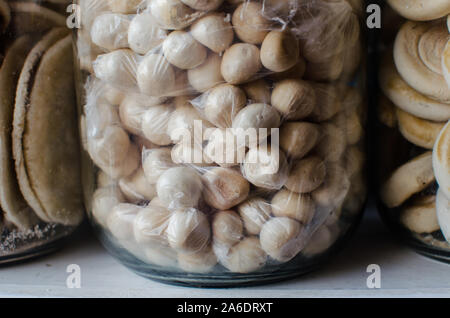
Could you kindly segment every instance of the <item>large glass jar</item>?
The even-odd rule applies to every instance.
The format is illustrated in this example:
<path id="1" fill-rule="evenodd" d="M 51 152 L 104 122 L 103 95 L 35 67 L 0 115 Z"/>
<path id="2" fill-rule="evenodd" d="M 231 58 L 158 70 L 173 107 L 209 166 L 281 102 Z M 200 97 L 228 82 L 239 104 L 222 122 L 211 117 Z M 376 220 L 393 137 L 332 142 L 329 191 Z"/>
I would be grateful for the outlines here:
<path id="1" fill-rule="evenodd" d="M 379 85 L 382 93 L 379 100 L 378 111 L 379 124 L 378 135 L 380 140 L 378 150 L 379 174 L 379 209 L 388 225 L 418 252 L 443 261 L 450 261 L 450 194 L 449 189 L 450 163 L 450 129 L 447 123 L 450 118 L 450 19 L 450 1 L 411 1 L 389 0 L 383 10 L 384 19 L 383 32 L 380 43 Z"/>
<path id="2" fill-rule="evenodd" d="M 70 1 L 25 1 L 8 1 L 0 0 L 0 43 L 1 47 L 0 90 L 0 264 L 22 260 L 47 253 L 59 247 L 61 242 L 76 229 L 83 219 L 84 213 L 81 179 L 80 145 L 77 124 L 77 113 L 73 66 L 73 48 L 70 30 L 66 26 L 65 7 Z"/>
<path id="3" fill-rule="evenodd" d="M 366 197 L 364 140 L 366 113 L 364 92 L 365 80 L 361 68 L 364 59 L 361 26 L 362 2 L 341 0 L 248 1 L 194 0 L 108 1 L 80 0 L 81 24 L 76 33 L 77 43 L 80 127 L 84 150 L 84 193 L 91 221 L 105 247 L 125 265 L 142 276 L 171 283 L 199 286 L 227 286 L 262 283 L 300 275 L 327 261 L 353 229 L 360 217 Z"/>

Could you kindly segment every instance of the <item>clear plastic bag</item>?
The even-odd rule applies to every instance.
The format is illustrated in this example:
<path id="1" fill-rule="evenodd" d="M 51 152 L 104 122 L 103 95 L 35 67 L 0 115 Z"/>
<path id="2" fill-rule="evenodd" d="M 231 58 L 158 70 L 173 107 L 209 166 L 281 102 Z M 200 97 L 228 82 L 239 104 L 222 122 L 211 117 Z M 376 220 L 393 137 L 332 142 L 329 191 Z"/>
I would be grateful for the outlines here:
<path id="1" fill-rule="evenodd" d="M 296 275 L 306 271 L 334 250 L 334 246 L 356 222 L 365 202 L 364 133 L 366 111 L 363 91 L 364 79 L 361 72 L 363 43 L 358 11 L 353 8 L 360 1 L 286 1 L 156 0 L 136 2 L 81 1 L 82 28 L 77 31 L 78 60 L 80 69 L 81 122 L 87 159 L 95 163 L 84 188 L 97 189 L 86 194 L 88 203 L 92 201 L 91 216 L 107 246 L 113 246 L 116 255 L 140 274 L 162 280 L 199 284 L 228 284 L 263 281 Z"/>

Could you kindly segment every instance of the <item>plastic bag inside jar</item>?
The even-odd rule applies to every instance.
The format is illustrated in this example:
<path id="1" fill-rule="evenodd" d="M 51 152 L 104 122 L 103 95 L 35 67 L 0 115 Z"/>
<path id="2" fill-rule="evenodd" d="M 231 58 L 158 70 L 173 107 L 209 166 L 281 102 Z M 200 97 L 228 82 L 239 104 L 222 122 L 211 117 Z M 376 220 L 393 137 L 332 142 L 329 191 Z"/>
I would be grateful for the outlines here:
<path id="1" fill-rule="evenodd" d="M 347 155 L 363 141 L 363 100 L 355 98 L 353 103 L 344 99 L 352 89 L 346 84 L 358 67 L 359 24 L 356 15 L 347 1 L 287 1 L 285 7 L 276 1 L 196 1 L 157 0 L 140 2 L 135 11 L 118 3 L 93 16 L 91 26 L 82 30 L 88 35 L 87 44 L 102 51 L 94 61 L 90 76 L 101 83 L 102 89 L 87 85 L 88 96 L 85 117 L 87 150 L 99 169 L 98 188 L 94 196 L 93 216 L 122 246 L 147 263 L 190 272 L 220 271 L 218 264 L 233 272 L 244 273 L 256 271 L 267 265 L 288 261 L 299 255 L 310 257 L 324 253 L 340 235 L 342 215 L 351 208 L 356 214 L 360 204 L 352 204 L 363 192 L 349 190 L 362 179 L 364 158 Z"/>

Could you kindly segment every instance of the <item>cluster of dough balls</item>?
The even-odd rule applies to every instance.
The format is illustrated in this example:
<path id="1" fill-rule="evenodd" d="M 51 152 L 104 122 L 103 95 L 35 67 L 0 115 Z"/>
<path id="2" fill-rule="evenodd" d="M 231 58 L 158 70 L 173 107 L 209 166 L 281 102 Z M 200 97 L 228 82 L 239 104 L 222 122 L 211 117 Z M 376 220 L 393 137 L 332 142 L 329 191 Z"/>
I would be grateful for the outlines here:
<path id="1" fill-rule="evenodd" d="M 389 173 L 381 185 L 380 196 L 386 207 L 390 209 L 399 209 L 400 213 L 393 213 L 402 225 L 415 234 L 417 238 L 429 240 L 434 234 L 442 232 L 445 238 L 450 242 L 450 184 L 449 129 L 447 123 L 450 119 L 450 2 L 445 0 L 423 2 L 396 0 L 388 0 L 394 10 L 407 19 L 400 27 L 393 43 L 385 53 L 380 71 L 380 85 L 384 94 L 380 101 L 378 109 L 379 119 L 395 144 L 387 143 L 390 147 L 398 147 L 399 151 L 388 169 Z M 440 246 L 450 249 L 449 243 L 441 242 Z M 385 150 L 392 152 L 391 148 Z"/>
<path id="2" fill-rule="evenodd" d="M 364 101 L 357 87 L 347 84 L 355 75 L 360 63 L 359 22 L 353 7 L 359 1 L 313 1 L 321 5 L 307 16 L 302 15 L 309 1 L 245 1 L 193 0 L 107 1 L 84 3 L 89 10 L 78 33 L 79 62 L 86 75 L 84 112 L 81 119 L 83 145 L 99 171 L 91 209 L 94 220 L 107 229 L 120 244 L 142 260 L 150 264 L 203 273 L 219 268 L 238 273 L 256 272 L 270 262 L 286 262 L 297 256 L 312 257 L 326 252 L 340 236 L 342 215 L 355 216 L 361 209 L 365 198 L 363 138 L 365 114 Z M 256 131 L 255 138 L 240 138 L 243 131 Z M 195 134 L 198 128 L 212 133 L 204 138 Z M 307 34 L 315 27 L 314 38 Z"/>

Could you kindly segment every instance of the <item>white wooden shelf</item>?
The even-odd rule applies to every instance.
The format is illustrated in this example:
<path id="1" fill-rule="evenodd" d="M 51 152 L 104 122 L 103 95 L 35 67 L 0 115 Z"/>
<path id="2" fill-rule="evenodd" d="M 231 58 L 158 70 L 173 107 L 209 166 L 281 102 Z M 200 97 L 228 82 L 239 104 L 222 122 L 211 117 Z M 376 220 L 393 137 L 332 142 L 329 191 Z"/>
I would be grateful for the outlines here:
<path id="1" fill-rule="evenodd" d="M 323 268 L 308 275 L 292 280 L 264 286 L 229 289 L 201 289 L 171 286 L 151 281 L 138 276 L 128 270 L 107 254 L 88 228 L 72 239 L 72 243 L 62 250 L 51 255 L 13 266 L 0 268 L 0 297 L 177 297 L 240 297 L 244 298 L 265 297 L 450 297 L 450 265 L 428 259 L 399 244 L 383 225 L 376 215 L 375 209 L 369 209 L 359 229 L 346 248 Z M 66 271 L 68 264 L 78 264 L 81 269 L 81 289 L 70 289 L 66 287 L 66 280 L 69 275 Z M 367 289 L 366 281 L 369 274 L 366 270 L 369 264 L 378 264 L 381 269 L 381 289 Z"/>

